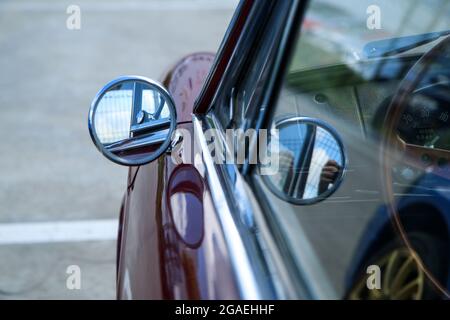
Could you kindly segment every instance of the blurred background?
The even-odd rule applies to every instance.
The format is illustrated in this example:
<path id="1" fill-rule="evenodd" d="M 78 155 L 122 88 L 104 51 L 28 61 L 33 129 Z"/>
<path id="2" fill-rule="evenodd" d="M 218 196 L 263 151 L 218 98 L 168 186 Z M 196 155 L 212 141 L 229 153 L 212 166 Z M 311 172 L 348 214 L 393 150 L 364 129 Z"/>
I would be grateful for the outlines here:
<path id="1" fill-rule="evenodd" d="M 125 189 L 127 169 L 114 164 L 98 153 L 90 139 L 87 127 L 87 115 L 91 100 L 102 86 L 119 75 L 134 74 L 160 79 L 163 73 L 182 56 L 197 51 L 216 51 L 221 41 L 238 1 L 234 0 L 151 0 L 113 1 L 1 0 L 0 5 L 0 134 L 2 136 L 0 166 L 0 299 L 115 299 L 115 259 L 117 224 L 120 202 Z M 72 265 L 80 266 L 81 274 L 81 290 L 67 290 L 67 268 Z M 72 14 L 66 12 L 70 5 L 77 5 L 81 11 L 80 29 L 71 30 L 66 25 Z"/>

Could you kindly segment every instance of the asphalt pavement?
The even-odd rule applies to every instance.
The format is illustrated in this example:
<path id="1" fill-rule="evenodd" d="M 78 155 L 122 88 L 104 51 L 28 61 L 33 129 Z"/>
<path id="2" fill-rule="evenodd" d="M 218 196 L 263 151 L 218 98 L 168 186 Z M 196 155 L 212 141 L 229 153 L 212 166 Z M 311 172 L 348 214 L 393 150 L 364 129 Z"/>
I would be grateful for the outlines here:
<path id="1" fill-rule="evenodd" d="M 0 174 L 0 299 L 113 299 L 115 295 L 115 235 L 120 202 L 125 189 L 127 170 L 103 158 L 92 143 L 87 130 L 87 115 L 90 103 L 97 91 L 110 80 L 120 75 L 135 74 L 159 79 L 166 69 L 184 55 L 196 51 L 216 51 L 224 34 L 237 2 L 233 0 L 200 0 L 66 1 L 20 1 L 3 0 L 0 4 L 0 127 L 1 145 Z M 81 289 L 69 289 L 68 280 L 72 274 L 67 273 L 72 265 L 79 266 Z M 67 11 L 71 4 L 80 9 L 80 24 L 73 23 L 74 10 Z"/>

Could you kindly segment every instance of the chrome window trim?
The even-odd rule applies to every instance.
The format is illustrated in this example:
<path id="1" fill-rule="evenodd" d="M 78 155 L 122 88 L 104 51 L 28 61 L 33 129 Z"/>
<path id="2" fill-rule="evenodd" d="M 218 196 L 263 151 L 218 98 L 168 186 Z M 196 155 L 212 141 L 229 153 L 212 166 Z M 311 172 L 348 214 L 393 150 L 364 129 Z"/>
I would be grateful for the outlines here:
<path id="1" fill-rule="evenodd" d="M 202 89 L 194 103 L 194 114 L 205 114 L 210 110 L 216 99 L 216 93 L 221 90 L 223 83 L 223 74 L 219 74 L 222 72 L 226 74 L 231 62 L 236 55 L 236 48 L 239 46 L 241 35 L 247 29 L 248 22 L 253 19 L 254 12 L 259 6 L 255 6 L 256 0 L 240 0 L 217 52 L 216 57 Z M 211 95 L 209 93 L 210 89 L 215 92 Z M 215 77 L 220 77 L 215 84 Z M 232 47 L 229 47 L 228 43 L 232 43 Z"/>
<path id="2" fill-rule="evenodd" d="M 292 285 L 297 282 L 291 280 L 292 273 L 286 267 L 281 252 L 276 246 L 276 241 L 269 229 L 266 219 L 259 202 L 256 200 L 256 196 L 252 187 L 246 180 L 244 176 L 235 164 L 231 166 L 235 181 L 230 191 L 228 190 L 230 196 L 228 201 L 235 204 L 236 213 L 232 215 L 246 227 L 246 232 L 250 232 L 253 239 L 254 243 L 248 245 L 247 250 L 252 250 L 252 255 L 256 256 L 254 260 L 258 261 L 260 266 L 259 270 L 255 270 L 263 281 L 271 281 L 267 289 L 270 293 L 271 299 L 302 298 L 310 296 L 306 292 L 301 290 L 303 286 L 299 289 Z M 213 128 L 217 129 L 221 140 L 226 141 L 220 121 L 214 113 L 210 113 L 207 119 L 213 124 Z M 230 180 L 230 171 L 222 173 L 225 180 Z M 217 171 L 224 171 L 220 166 L 216 165 Z M 230 153 L 227 145 L 225 143 L 225 152 Z M 299 295 L 298 291 L 302 292 Z"/>
<path id="3" fill-rule="evenodd" d="M 248 260 L 251 255 L 259 255 L 259 263 L 247 264 L 247 272 L 252 275 L 250 283 L 254 285 L 254 289 L 258 291 L 258 286 L 266 285 L 265 291 L 260 287 L 260 295 L 270 299 L 277 299 L 310 298 L 314 296 L 310 291 L 310 287 L 302 274 L 298 274 L 298 270 L 293 269 L 294 263 L 287 263 L 284 254 L 288 249 L 279 242 L 279 238 L 273 231 L 274 226 L 269 225 L 270 220 L 267 216 L 269 212 L 264 212 L 262 206 L 256 199 L 258 194 L 252 185 L 252 180 L 247 178 L 250 172 L 248 165 L 244 165 L 244 170 L 239 171 L 236 166 L 231 166 L 232 178 L 229 171 L 224 173 L 226 165 L 217 166 L 208 153 L 208 172 L 207 177 L 210 184 L 219 186 L 210 192 L 220 198 L 220 205 L 216 204 L 216 209 L 226 205 L 226 215 L 235 220 L 235 228 L 241 231 L 237 225 L 245 225 L 244 234 L 251 234 L 253 242 L 249 247 L 245 247 L 248 243 L 241 240 L 240 246 L 243 251 L 237 255 L 246 255 Z M 222 125 L 214 111 L 215 109 L 225 107 L 230 102 L 229 98 L 217 99 L 217 92 L 226 90 L 224 79 L 236 79 L 236 73 L 242 66 L 242 47 L 248 46 L 241 36 L 231 57 L 227 69 L 221 79 L 214 96 L 209 103 L 207 110 L 195 109 L 194 126 L 197 132 L 203 132 L 202 124 L 198 122 L 204 120 L 204 127 L 212 123 L 215 127 Z M 307 0 L 291 0 L 287 22 L 282 26 L 283 30 L 280 40 L 281 44 L 276 51 L 273 64 L 276 66 L 272 72 L 279 73 L 282 62 L 280 55 L 291 50 L 286 42 L 297 19 L 301 19 L 297 13 L 306 7 Z M 256 30 L 249 21 L 256 19 L 254 10 L 250 15 L 242 33 L 247 34 L 252 33 Z M 224 190 L 220 178 L 227 181 L 234 180 L 233 190 Z M 260 128 L 263 122 L 260 116 L 255 119 L 256 128 Z M 229 204 L 238 202 L 233 213 Z M 274 89 L 274 81 L 270 81 L 270 90 Z M 257 264 L 264 266 L 266 270 L 256 268 Z M 243 276 L 237 278 L 238 281 L 247 281 Z M 247 284 L 239 284 L 241 292 Z M 236 265 L 238 276 L 240 276 L 240 266 Z M 206 123 L 206 117 L 212 122 Z M 236 259 L 236 255 L 232 252 L 233 258 Z M 244 291 L 243 296 L 249 297 Z M 245 206 L 247 210 L 241 211 Z M 260 280 L 255 283 L 255 278 Z M 256 140 L 249 143 L 256 143 Z M 266 295 L 261 293 L 266 291 Z M 211 173 L 214 178 L 210 177 Z"/>
<path id="4" fill-rule="evenodd" d="M 228 171 L 223 173 L 227 180 L 236 180 L 233 185 L 234 190 L 226 190 L 231 196 L 230 202 L 241 202 L 237 204 L 242 208 L 243 198 L 252 205 L 244 212 L 238 211 L 234 216 L 239 215 L 242 220 L 248 222 L 247 227 L 252 229 L 257 248 L 262 254 L 265 266 L 268 270 L 266 274 L 255 274 L 256 278 L 269 282 L 272 288 L 272 296 L 277 299 L 283 298 L 292 299 L 307 299 L 325 297 L 326 288 L 322 288 L 322 283 L 317 288 L 308 278 L 308 273 L 301 270 L 292 255 L 291 249 L 284 244 L 285 239 L 280 236 L 279 225 L 272 225 L 271 210 L 266 207 L 264 203 L 255 200 L 261 194 L 251 177 L 252 166 L 246 163 L 240 171 L 234 165 L 232 175 L 237 171 L 236 176 L 230 176 Z M 308 0 L 292 0 L 286 23 L 284 24 L 280 42 L 270 66 L 272 77 L 268 81 L 262 100 L 261 106 L 265 106 L 261 113 L 255 116 L 253 126 L 257 130 L 264 127 L 265 120 L 274 102 L 278 100 L 279 87 L 282 82 L 283 70 L 286 66 L 288 58 L 292 52 L 292 41 L 296 36 L 298 32 L 295 28 L 301 23 Z M 216 115 L 214 111 L 217 108 L 225 107 L 224 103 L 230 103 L 228 98 L 222 103 L 215 101 L 211 102 L 208 115 L 213 121 Z M 249 145 L 251 153 L 257 143 L 254 139 Z M 224 90 L 224 82 L 222 77 L 220 90 Z M 217 171 L 226 171 L 222 168 L 216 168 Z M 225 74 L 228 77 L 232 71 Z"/>
<path id="5" fill-rule="evenodd" d="M 224 181 L 231 183 L 230 170 L 234 178 L 234 182 L 229 190 L 224 190 L 224 182 L 220 183 L 220 187 L 223 192 L 228 193 L 227 203 L 235 205 L 231 213 L 236 221 L 246 227 L 240 229 L 240 235 L 251 234 L 252 240 L 244 241 L 247 249 L 247 254 L 251 257 L 253 262 L 252 266 L 257 278 L 263 281 L 271 280 L 270 288 L 266 288 L 270 293 L 272 298 L 281 299 L 301 299 L 334 298 L 334 294 L 328 295 L 327 292 L 333 292 L 326 284 L 319 281 L 312 283 L 306 279 L 308 275 L 313 274 L 315 279 L 326 279 L 313 253 L 311 247 L 307 241 L 299 241 L 299 248 L 305 251 L 306 260 L 315 262 L 301 270 L 293 269 L 291 265 L 286 263 L 286 252 L 290 254 L 292 250 L 282 245 L 274 227 L 278 228 L 278 221 L 274 224 L 273 217 L 269 216 L 272 211 L 268 212 L 263 211 L 260 203 L 255 199 L 261 186 L 250 185 L 236 165 L 229 165 L 228 170 L 223 169 L 225 165 L 213 164 L 217 173 L 222 176 Z M 207 128 L 216 129 L 222 142 L 226 141 L 220 121 L 213 112 L 201 120 L 208 124 Z M 229 153 L 229 147 L 224 143 L 225 152 Z M 293 274 L 301 273 L 293 279 Z M 316 271 L 311 273 L 305 271 L 310 270 Z M 298 264 L 293 265 L 296 269 Z"/>
<path id="6" fill-rule="evenodd" d="M 262 1 L 260 5 L 251 4 L 250 12 L 246 18 L 245 24 L 233 51 L 227 63 L 227 66 L 222 75 L 214 95 L 210 101 L 208 109 L 201 112 L 196 108 L 200 103 L 203 97 L 201 93 L 196 101 L 194 110 L 195 114 L 206 114 L 213 110 L 215 106 L 223 103 L 221 100 L 219 92 L 227 91 L 227 79 L 236 79 L 241 71 L 245 66 L 246 58 L 248 56 L 248 52 L 252 49 L 252 45 L 255 39 L 255 34 L 257 34 L 260 29 L 260 16 L 264 15 L 263 9 L 269 5 L 269 1 Z M 251 2 L 255 0 L 241 0 L 240 4 L 244 5 L 246 1 Z M 227 104 L 230 101 L 226 101 Z"/>
<path id="7" fill-rule="evenodd" d="M 262 266 L 266 262 L 258 256 L 254 246 L 256 242 L 252 244 L 250 239 L 255 237 L 252 229 L 245 226 L 240 218 L 236 217 L 232 210 L 230 197 L 226 193 L 218 168 L 219 165 L 215 164 L 213 159 L 209 151 L 204 131 L 209 128 L 206 118 L 194 116 L 193 121 L 196 143 L 198 143 L 202 151 L 202 157 L 206 172 L 205 174 L 208 182 L 211 195 L 223 232 L 239 292 L 242 299 L 249 300 L 271 299 L 276 298 L 271 285 L 267 283 L 268 278 L 260 272 Z M 239 191 L 244 199 L 247 195 L 247 191 L 238 182 Z"/>

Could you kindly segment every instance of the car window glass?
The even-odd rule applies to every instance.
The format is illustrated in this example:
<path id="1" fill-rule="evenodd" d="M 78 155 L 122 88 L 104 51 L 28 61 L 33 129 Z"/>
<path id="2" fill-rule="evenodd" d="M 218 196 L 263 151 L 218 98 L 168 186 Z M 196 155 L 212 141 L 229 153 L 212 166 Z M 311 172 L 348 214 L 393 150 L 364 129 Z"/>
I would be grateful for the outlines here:
<path id="1" fill-rule="evenodd" d="M 278 102 L 271 110 L 269 128 L 278 129 L 279 159 L 279 170 L 271 176 L 255 175 L 256 188 L 266 201 L 272 223 L 279 228 L 298 268 L 305 272 L 315 291 L 324 297 L 364 297 L 393 294 L 387 290 L 372 292 L 365 285 L 366 268 L 372 264 L 379 265 L 383 277 L 387 267 L 387 260 L 399 245 L 399 237 L 392 229 L 386 207 L 380 160 L 380 144 L 385 135 L 386 115 L 397 91 L 408 73 L 428 51 L 446 39 L 450 26 L 450 1 L 441 0 L 419 1 L 349 1 L 313 0 L 307 9 L 285 77 Z M 399 204 L 409 201 L 417 204 L 414 208 L 427 205 L 434 208 L 441 208 L 447 200 L 429 192 L 438 185 L 450 186 L 448 178 L 443 172 L 448 169 L 447 153 L 450 148 L 450 123 L 448 119 L 450 95 L 450 66 L 446 55 L 431 64 L 415 91 L 408 96 L 409 101 L 393 130 L 403 145 L 421 153 L 419 159 L 433 165 L 433 174 L 424 166 L 417 168 L 407 154 L 392 167 L 393 192 L 402 214 L 409 211 Z M 407 292 L 395 291 L 402 297 L 424 296 L 426 291 L 415 287 Z M 319 126 L 305 125 L 298 118 L 312 119 Z M 293 120 L 288 128 L 282 127 L 287 118 Z M 332 175 L 337 172 L 343 173 L 338 180 Z M 325 188 L 319 185 L 325 176 Z M 410 191 L 420 187 L 420 192 Z M 311 143 L 310 149 L 304 147 Z"/>

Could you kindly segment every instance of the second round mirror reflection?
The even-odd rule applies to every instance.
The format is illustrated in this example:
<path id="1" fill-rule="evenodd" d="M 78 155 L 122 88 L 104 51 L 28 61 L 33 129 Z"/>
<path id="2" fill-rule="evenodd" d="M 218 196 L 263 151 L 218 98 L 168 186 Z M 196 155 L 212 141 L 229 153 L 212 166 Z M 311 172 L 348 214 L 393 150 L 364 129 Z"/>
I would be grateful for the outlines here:
<path id="1" fill-rule="evenodd" d="M 279 136 L 279 170 L 277 174 L 270 176 L 265 176 L 266 181 L 274 193 L 288 201 L 297 204 L 306 204 L 323 200 L 336 190 L 342 178 L 345 167 L 345 155 L 341 141 L 332 128 L 314 119 L 294 117 L 280 121 L 276 124 Z"/>

